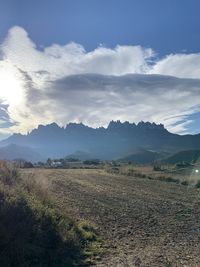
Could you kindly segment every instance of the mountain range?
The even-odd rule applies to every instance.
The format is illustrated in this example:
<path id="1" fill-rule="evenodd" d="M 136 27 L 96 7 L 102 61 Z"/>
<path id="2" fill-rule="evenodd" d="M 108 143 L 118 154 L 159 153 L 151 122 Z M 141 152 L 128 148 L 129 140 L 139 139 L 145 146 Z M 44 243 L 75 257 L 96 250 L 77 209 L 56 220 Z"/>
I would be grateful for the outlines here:
<path id="1" fill-rule="evenodd" d="M 34 152 L 34 161 L 38 154 L 38 159 L 51 157 L 52 158 L 64 157 L 68 155 L 73 154 L 80 150 L 91 158 L 96 158 L 108 160 L 123 158 L 135 153 L 139 150 L 155 151 L 153 158 L 157 158 L 159 153 L 165 153 L 172 154 L 182 150 L 200 149 L 200 134 L 194 135 L 181 135 L 170 133 L 162 124 L 158 124 L 147 122 L 139 122 L 138 124 L 126 122 L 115 121 L 111 121 L 107 127 L 92 128 L 81 123 L 70 123 L 65 127 L 59 127 L 55 122 L 47 125 L 40 125 L 29 133 L 24 135 L 22 134 L 15 134 L 0 142 L 0 149 L 4 148 L 11 145 L 15 145 L 12 150 L 15 151 L 17 145 L 17 151 L 20 151 L 20 147 L 24 149 L 26 148 Z M 2 159 L 2 154 L 0 151 L 0 156 Z"/>

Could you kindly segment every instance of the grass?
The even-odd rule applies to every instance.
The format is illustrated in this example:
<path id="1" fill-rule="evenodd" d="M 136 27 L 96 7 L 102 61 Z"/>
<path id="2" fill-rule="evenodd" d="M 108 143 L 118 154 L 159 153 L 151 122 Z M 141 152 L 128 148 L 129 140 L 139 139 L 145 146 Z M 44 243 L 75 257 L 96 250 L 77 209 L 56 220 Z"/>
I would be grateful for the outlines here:
<path id="1" fill-rule="evenodd" d="M 94 247 L 101 247 L 101 241 L 94 226 L 85 221 L 77 223 L 71 219 L 69 215 L 62 210 L 59 210 L 54 203 L 53 198 L 49 196 L 47 188 L 42 187 L 32 176 L 27 179 L 23 179 L 13 164 L 1 161 L 0 164 L 0 266 L 9 267 L 48 267 L 87 266 L 91 258 L 96 256 L 100 251 Z"/>
<path id="2" fill-rule="evenodd" d="M 88 258 L 84 261 L 89 265 L 94 265 L 96 261 L 100 260 L 102 255 L 106 253 L 108 250 L 104 243 L 95 229 L 95 226 L 90 222 L 86 220 L 82 220 L 82 221 L 78 223 L 78 228 L 80 232 L 80 233 L 88 243 L 87 242 L 87 246 L 84 252 L 87 257 Z"/>

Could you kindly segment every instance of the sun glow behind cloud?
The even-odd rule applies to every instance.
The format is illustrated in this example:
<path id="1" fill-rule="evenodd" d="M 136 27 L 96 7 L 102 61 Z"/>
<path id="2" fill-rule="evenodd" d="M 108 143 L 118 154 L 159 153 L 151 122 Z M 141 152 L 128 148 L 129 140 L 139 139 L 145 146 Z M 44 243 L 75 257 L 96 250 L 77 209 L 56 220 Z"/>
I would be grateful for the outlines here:
<path id="1" fill-rule="evenodd" d="M 9 105 L 9 107 L 13 107 L 13 108 L 22 103 L 24 98 L 24 86 L 22 78 L 18 69 L 14 67 L 11 63 L 3 61 L 4 62 L 0 62 L 0 100 L 5 104 Z"/>

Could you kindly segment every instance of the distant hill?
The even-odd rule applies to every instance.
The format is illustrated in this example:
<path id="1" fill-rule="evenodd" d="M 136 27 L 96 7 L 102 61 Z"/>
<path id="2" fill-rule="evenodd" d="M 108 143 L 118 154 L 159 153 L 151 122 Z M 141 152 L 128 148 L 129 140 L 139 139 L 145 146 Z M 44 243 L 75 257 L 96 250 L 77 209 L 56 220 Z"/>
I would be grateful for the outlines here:
<path id="1" fill-rule="evenodd" d="M 129 162 L 143 164 L 151 163 L 155 161 L 163 158 L 167 154 L 160 152 L 153 151 L 149 150 L 141 149 L 131 154 L 130 154 L 118 160 L 124 162 Z"/>
<path id="2" fill-rule="evenodd" d="M 13 144 L 11 144 L 4 147 L 0 147 L 0 159 L 5 160 L 12 160 L 21 159 L 33 162 L 35 162 L 43 159 L 40 154 L 35 151 L 29 147 L 21 146 Z"/>
<path id="3" fill-rule="evenodd" d="M 84 151 L 75 151 L 75 152 L 65 157 L 67 159 L 72 159 L 83 160 L 87 160 L 95 158 L 89 153 Z"/>
<path id="4" fill-rule="evenodd" d="M 116 121 L 111 121 L 107 128 L 102 127 L 98 128 L 89 127 L 81 123 L 70 123 L 65 127 L 60 127 L 55 123 L 44 126 L 39 124 L 38 128 L 33 130 L 26 135 L 18 134 L 14 134 L 8 138 L 0 142 L 0 146 L 5 146 L 13 144 L 32 148 L 45 158 L 51 157 L 52 158 L 64 157 L 67 155 L 73 154 L 77 151 L 85 151 L 94 158 L 105 159 L 109 160 L 122 158 L 125 155 L 132 154 L 140 148 L 150 151 L 154 151 L 160 153 L 160 151 L 165 151 L 171 153 L 175 153 L 181 150 L 189 150 L 199 148 L 200 150 L 200 134 L 194 135 L 183 135 L 173 134 L 166 130 L 162 124 L 158 124 L 147 122 L 141 122 L 137 124 L 133 123 Z M 148 157 L 156 158 L 156 154 L 149 153 Z"/>
<path id="5" fill-rule="evenodd" d="M 190 150 L 182 151 L 178 152 L 163 160 L 164 162 L 173 164 L 181 162 L 194 163 L 198 161 L 199 159 L 200 161 L 200 149 L 198 150 Z"/>

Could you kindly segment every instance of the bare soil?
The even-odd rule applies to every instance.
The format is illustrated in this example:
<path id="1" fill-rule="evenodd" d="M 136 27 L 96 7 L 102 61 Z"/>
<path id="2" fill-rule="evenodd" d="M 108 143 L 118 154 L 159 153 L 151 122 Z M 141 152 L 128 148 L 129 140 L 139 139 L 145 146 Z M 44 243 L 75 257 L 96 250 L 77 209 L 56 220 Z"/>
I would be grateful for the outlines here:
<path id="1" fill-rule="evenodd" d="M 31 175 L 26 175 L 33 172 L 42 185 L 47 187 L 51 195 L 55 197 L 57 205 L 62 209 L 66 209 L 73 215 L 76 220 L 84 219 L 93 222 L 96 226 L 100 234 L 105 241 L 108 247 L 107 252 L 102 256 L 97 258 L 96 266 L 123 267 L 123 266 L 156 267 L 200 267 L 200 191 L 191 186 L 187 186 L 161 181 L 109 173 L 104 170 L 69 169 L 65 170 L 59 169 L 36 169 L 34 170 L 23 170 L 24 174 L 31 179 Z"/>

